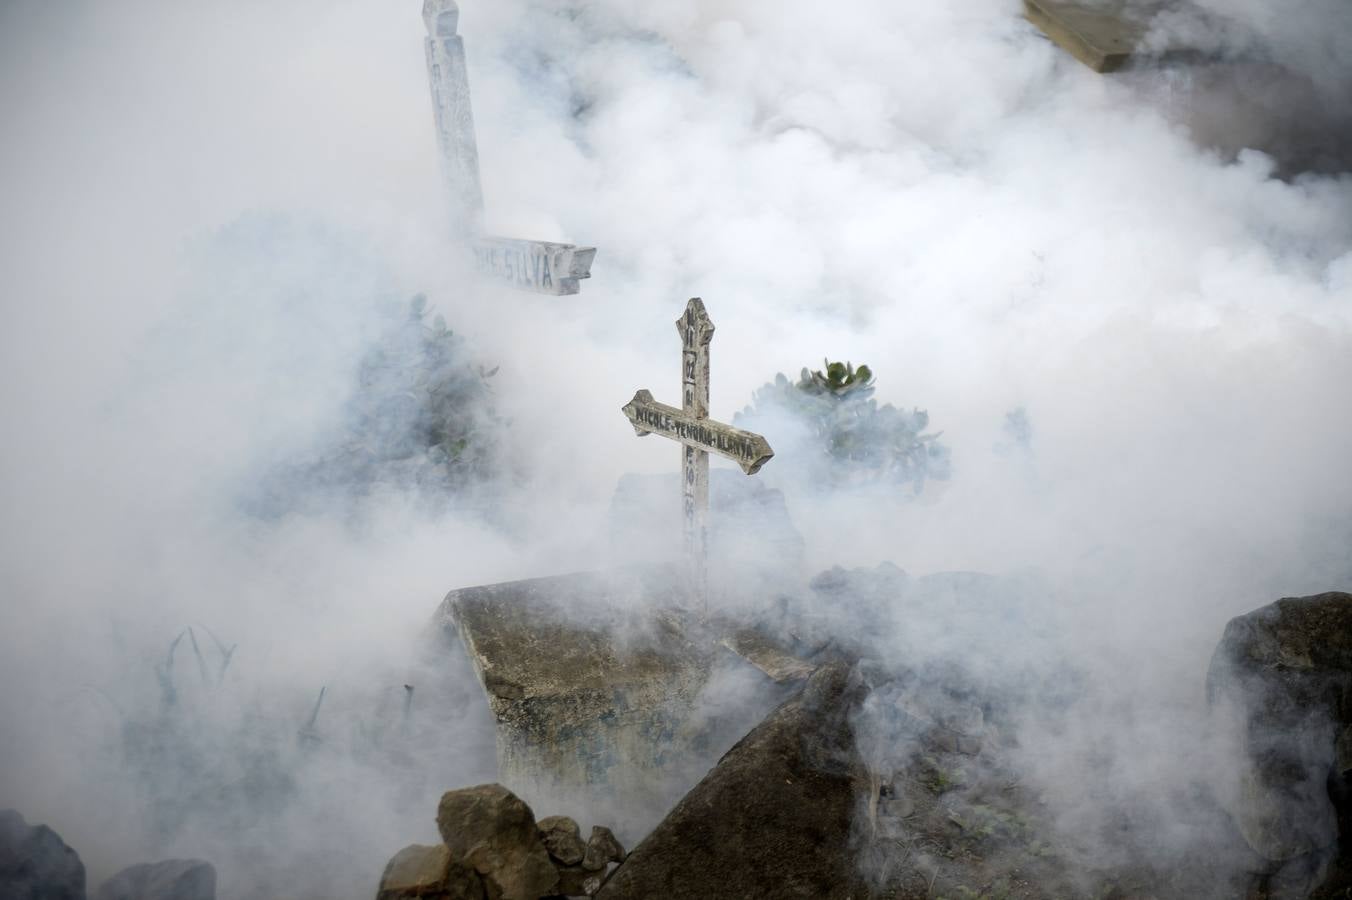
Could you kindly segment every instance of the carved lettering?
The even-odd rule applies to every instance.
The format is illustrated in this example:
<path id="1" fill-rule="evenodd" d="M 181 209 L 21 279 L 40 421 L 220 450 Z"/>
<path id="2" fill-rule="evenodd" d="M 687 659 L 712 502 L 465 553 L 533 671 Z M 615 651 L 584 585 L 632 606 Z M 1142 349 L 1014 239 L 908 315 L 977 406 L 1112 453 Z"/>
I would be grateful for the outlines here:
<path id="1" fill-rule="evenodd" d="M 499 238 L 482 238 L 474 243 L 473 248 L 476 267 L 483 274 L 509 283 L 515 287 L 556 295 L 578 293 L 578 279 L 589 277 L 590 260 L 595 251 L 591 248 L 578 248 L 567 245 Z"/>
<path id="2" fill-rule="evenodd" d="M 718 453 L 737 462 L 750 474 L 759 469 L 773 454 L 763 437 L 708 419 L 698 419 L 677 409 L 656 402 L 641 392 L 623 410 L 639 433 L 656 433 L 681 442 L 695 449 Z"/>
<path id="3" fill-rule="evenodd" d="M 694 594 L 702 599 L 706 615 L 708 605 L 707 550 L 708 531 L 706 521 L 709 504 L 709 452 L 731 458 L 750 476 L 774 455 L 764 437 L 708 418 L 709 394 L 709 368 L 708 349 L 714 330 L 701 300 L 695 298 L 690 300 L 683 315 L 674 323 L 683 342 L 681 371 L 683 408 L 679 409 L 656 402 L 649 391 L 640 389 L 622 409 L 639 436 L 655 433 L 682 443 L 683 481 L 682 488 L 686 551 Z"/>
<path id="4" fill-rule="evenodd" d="M 590 267 L 597 248 L 542 241 L 511 240 L 482 235 L 484 205 L 464 45 L 458 33 L 458 8 L 454 0 L 430 0 L 424 8 L 426 57 L 444 182 L 450 202 L 453 225 L 473 248 L 476 266 L 487 275 L 518 288 L 554 295 L 578 294 L 581 280 L 590 277 Z"/>

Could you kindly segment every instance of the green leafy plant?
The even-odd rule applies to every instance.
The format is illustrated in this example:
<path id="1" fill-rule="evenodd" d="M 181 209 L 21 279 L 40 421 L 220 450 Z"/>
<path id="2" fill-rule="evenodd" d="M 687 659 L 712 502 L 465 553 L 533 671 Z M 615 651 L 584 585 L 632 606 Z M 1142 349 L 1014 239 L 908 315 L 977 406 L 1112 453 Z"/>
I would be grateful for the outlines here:
<path id="1" fill-rule="evenodd" d="M 908 486 L 918 495 L 928 480 L 947 480 L 950 476 L 950 452 L 939 440 L 941 434 L 927 434 L 928 412 L 915 408 L 908 412 L 873 399 L 877 381 L 869 366 L 824 360 L 824 370 L 802 369 L 798 382 L 791 382 L 782 373 L 754 393 L 752 403 L 734 419 L 742 427 L 769 432 L 772 442 L 789 467 L 802 467 L 813 482 L 831 487 L 889 482 Z M 784 450 L 775 432 L 796 429 L 806 438 Z"/>
<path id="2" fill-rule="evenodd" d="M 495 413 L 489 380 L 499 371 L 470 363 L 462 340 L 449 329 L 442 315 L 429 318 L 426 297 L 420 294 L 411 299 L 406 319 L 394 327 L 369 351 L 359 366 L 358 383 L 350 401 L 352 439 L 348 450 L 365 457 L 364 464 L 378 469 L 371 476 L 412 476 L 420 486 L 454 490 L 495 476 L 496 425 L 502 424 Z"/>
<path id="3" fill-rule="evenodd" d="M 432 315 L 424 295 L 418 294 L 391 321 L 359 361 L 351 394 L 346 402 L 343 434 L 327 437 L 314 459 L 281 466 L 265 480 L 264 513 L 277 514 L 310 504 L 318 497 L 359 498 L 378 491 L 412 492 L 433 506 L 484 488 L 504 473 L 498 452 L 500 431 L 506 424 L 496 413 L 490 381 L 498 370 L 473 363 L 463 340 L 448 327 L 442 315 Z"/>

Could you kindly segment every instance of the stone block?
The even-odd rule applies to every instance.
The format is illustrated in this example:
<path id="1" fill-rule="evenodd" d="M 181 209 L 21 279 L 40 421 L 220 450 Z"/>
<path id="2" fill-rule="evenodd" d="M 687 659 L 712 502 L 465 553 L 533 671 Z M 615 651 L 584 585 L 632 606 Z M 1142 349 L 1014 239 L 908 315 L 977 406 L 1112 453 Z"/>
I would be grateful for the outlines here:
<path id="1" fill-rule="evenodd" d="M 684 726 L 708 674 L 713 642 L 702 635 L 696 615 L 685 608 L 684 581 L 674 569 L 655 567 L 612 572 L 567 575 L 462 589 L 449 593 L 438 616 L 443 628 L 463 641 L 496 719 L 500 776 L 510 784 L 550 789 L 583 789 L 583 797 L 607 789 L 637 804 L 668 801 L 653 773 L 684 751 Z"/>

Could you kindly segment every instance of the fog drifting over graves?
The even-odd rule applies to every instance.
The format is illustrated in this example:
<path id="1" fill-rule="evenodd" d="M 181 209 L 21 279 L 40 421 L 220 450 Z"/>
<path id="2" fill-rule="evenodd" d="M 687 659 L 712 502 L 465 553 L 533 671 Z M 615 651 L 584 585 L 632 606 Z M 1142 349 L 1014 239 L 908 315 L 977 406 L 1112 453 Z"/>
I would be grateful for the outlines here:
<path id="1" fill-rule="evenodd" d="M 144 799 L 98 748 L 132 709 L 155 706 L 157 664 L 185 625 L 238 645 L 224 690 L 194 697 L 204 716 L 239 722 L 264 705 L 303 726 L 321 685 L 337 710 L 398 708 L 415 636 L 450 587 L 606 566 L 625 556 L 610 544 L 605 509 L 623 472 L 674 472 L 678 453 L 668 441 L 635 438 L 618 409 L 640 387 L 677 402 L 679 345 L 672 324 L 690 296 L 703 296 L 714 323 L 711 415 L 728 422 L 762 383 L 828 357 L 872 366 L 880 401 L 925 408 L 953 454 L 953 477 L 917 497 L 859 493 L 823 500 L 781 482 L 813 571 L 832 565 L 1035 573 L 1055 587 L 1056 647 L 1010 650 L 1064 654 L 1090 672 L 1094 696 L 1068 730 L 1036 745 L 1070 821 L 1083 821 L 1081 784 L 1147 795 L 1198 763 L 1203 671 L 1227 618 L 1279 598 L 1352 584 L 1352 179 L 1337 174 L 1278 177 L 1269 156 L 1201 147 L 1152 103 L 1159 85 L 1094 75 L 1055 49 L 1006 2 L 718 2 L 464 3 L 462 17 L 491 231 L 598 246 L 592 277 L 577 297 L 539 297 L 477 282 L 447 242 L 417 3 L 278 3 L 6 4 L 0 11 L 0 288 L 6 318 L 0 362 L 3 636 L 0 670 L 0 803 L 56 828 L 99 876 L 143 859 L 199 854 L 221 866 L 223 897 L 245 896 L 249 853 L 354 859 L 352 896 L 370 895 L 382 864 L 402 844 L 430 838 L 435 791 L 492 777 L 491 737 L 475 683 L 437 693 L 445 719 L 464 718 L 421 795 L 407 799 L 336 736 L 304 768 L 296 802 L 250 852 L 231 848 L 233 823 L 185 829 L 166 847 L 142 827 Z M 420 292 L 490 367 L 516 473 L 495 528 L 473 513 L 431 514 L 405 491 L 375 498 L 356 516 L 313 512 L 259 521 L 241 501 L 263 470 L 329 433 L 384 305 Z M 1272 57 L 1305 59 L 1321 86 L 1348 83 L 1337 57 L 1292 51 L 1298 40 L 1282 29 Z M 930 653 L 970 658 L 999 636 L 934 625 Z M 1033 427 L 1028 450 L 1000 452 L 1006 413 L 1023 406 Z M 1326 33 L 1348 35 L 1341 9 L 1330 8 Z M 196 676 L 184 645 L 179 675 Z"/>

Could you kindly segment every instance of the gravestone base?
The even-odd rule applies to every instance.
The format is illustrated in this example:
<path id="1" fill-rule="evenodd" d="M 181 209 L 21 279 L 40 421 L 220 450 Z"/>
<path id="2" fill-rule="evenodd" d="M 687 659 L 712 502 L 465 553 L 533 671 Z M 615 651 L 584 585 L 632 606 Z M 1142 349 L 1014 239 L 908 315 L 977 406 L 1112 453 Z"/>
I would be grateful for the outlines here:
<path id="1" fill-rule="evenodd" d="M 459 589 L 447 595 L 436 620 L 448 639 L 462 642 L 483 687 L 496 723 L 499 781 L 523 796 L 558 807 L 604 812 L 608 821 L 640 829 L 650 826 L 738 738 L 814 670 L 766 637 L 756 638 L 747 624 L 700 617 L 678 567 L 653 565 L 603 572 L 573 574 Z"/>
<path id="2" fill-rule="evenodd" d="M 710 598 L 715 611 L 741 606 L 743 601 L 764 602 L 774 595 L 796 591 L 803 580 L 804 541 L 792 520 L 783 493 L 758 479 L 746 477 L 736 470 L 715 468 L 710 471 L 710 513 L 707 560 L 712 591 L 723 596 Z M 614 557 L 637 562 L 667 560 L 681 544 L 682 532 L 680 475 L 676 474 L 627 474 L 621 477 L 612 496 L 609 513 L 609 538 Z"/>
<path id="3" fill-rule="evenodd" d="M 702 628 L 674 568 L 653 567 L 602 573 L 582 573 L 460 589 L 448 594 L 439 615 L 443 628 L 463 641 L 496 720 L 499 770 L 502 781 L 517 790 L 561 798 L 609 793 L 635 802 L 666 800 L 654 775 L 691 744 L 684 727 L 709 674 L 713 644 L 702 636 Z"/>

